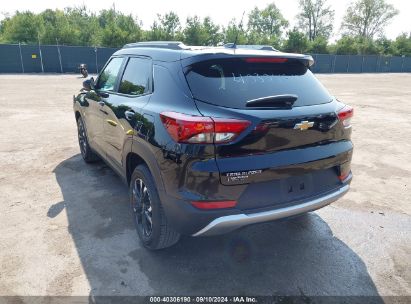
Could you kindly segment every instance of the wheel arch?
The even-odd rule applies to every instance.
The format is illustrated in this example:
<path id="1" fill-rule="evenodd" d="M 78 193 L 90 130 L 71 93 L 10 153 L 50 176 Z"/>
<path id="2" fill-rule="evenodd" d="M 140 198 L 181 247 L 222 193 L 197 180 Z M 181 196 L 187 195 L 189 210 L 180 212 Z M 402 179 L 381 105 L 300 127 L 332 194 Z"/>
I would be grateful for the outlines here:
<path id="1" fill-rule="evenodd" d="M 163 192 L 164 186 L 159 167 L 158 168 L 157 162 L 153 155 L 151 151 L 147 151 L 139 145 L 140 147 L 138 149 L 136 143 L 134 143 L 131 151 L 127 154 L 126 158 L 126 162 L 125 171 L 127 185 L 131 184 L 130 183 L 131 177 L 135 168 L 139 165 L 146 165 L 148 168 L 156 184 L 158 192 Z"/>
<path id="2" fill-rule="evenodd" d="M 130 184 L 131 176 L 132 175 L 135 168 L 139 165 L 143 164 L 147 166 L 148 168 L 147 164 L 142 157 L 137 154 L 133 152 L 131 152 L 127 154 L 126 161 L 126 178 L 127 184 Z"/>

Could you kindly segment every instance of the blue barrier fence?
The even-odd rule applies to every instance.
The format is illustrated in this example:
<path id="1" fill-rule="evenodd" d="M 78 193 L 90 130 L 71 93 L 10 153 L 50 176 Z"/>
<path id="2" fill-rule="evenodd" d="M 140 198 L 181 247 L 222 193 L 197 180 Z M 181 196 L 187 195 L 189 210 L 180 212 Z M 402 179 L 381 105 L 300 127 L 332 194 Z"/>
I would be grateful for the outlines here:
<path id="1" fill-rule="evenodd" d="M 42 45 L 40 47 L 36 45 L 0 44 L 0 73 L 69 73 L 78 72 L 77 68 L 81 62 L 86 64 L 90 73 L 97 73 L 104 65 L 108 59 L 117 49 L 115 48 L 88 47 L 76 46 L 64 46 Z"/>
<path id="2" fill-rule="evenodd" d="M 86 63 L 90 73 L 96 73 L 101 70 L 107 60 L 117 49 L 113 48 L 69 46 L 41 45 L 43 46 L 34 45 L 0 44 L 0 73 L 70 73 L 77 72 L 77 68 L 80 63 Z M 346 55 L 312 54 L 316 64 L 312 67 L 313 73 L 398 73 L 411 72 L 411 57 L 392 57 L 373 55 Z"/>
<path id="3" fill-rule="evenodd" d="M 315 64 L 312 69 L 314 73 L 404 73 L 411 72 L 411 57 L 380 56 L 378 55 L 339 55 L 317 54 L 312 54 Z"/>

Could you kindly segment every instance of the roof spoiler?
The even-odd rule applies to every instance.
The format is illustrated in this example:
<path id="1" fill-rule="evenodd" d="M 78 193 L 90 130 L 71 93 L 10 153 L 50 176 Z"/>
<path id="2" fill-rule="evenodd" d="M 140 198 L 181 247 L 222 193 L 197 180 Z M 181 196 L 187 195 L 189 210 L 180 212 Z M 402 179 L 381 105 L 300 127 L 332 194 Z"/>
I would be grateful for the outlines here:
<path id="1" fill-rule="evenodd" d="M 123 48 L 136 48 L 140 47 L 151 48 L 160 48 L 167 49 L 180 50 L 187 49 L 187 47 L 183 42 L 177 41 L 149 41 L 147 42 L 142 42 L 130 43 L 123 46 Z"/>
<path id="2" fill-rule="evenodd" d="M 228 43 L 223 45 L 226 48 L 230 48 L 234 49 L 235 48 L 248 49 L 259 50 L 263 50 L 279 52 L 278 50 L 273 47 L 269 45 L 236 45 L 233 43 Z"/>
<path id="3" fill-rule="evenodd" d="M 241 58 L 251 58 L 247 61 L 252 62 L 264 62 L 264 59 L 273 58 L 273 63 L 277 57 L 279 64 L 282 59 L 287 59 L 281 62 L 285 62 L 287 60 L 293 60 L 301 62 L 305 67 L 309 68 L 314 65 L 315 61 L 311 55 L 307 55 L 288 53 L 274 52 L 271 54 L 239 54 L 215 53 L 203 54 L 199 54 L 195 55 L 187 54 L 181 58 L 184 62 L 183 65 L 187 66 L 199 62 L 209 60 L 218 59 Z"/>

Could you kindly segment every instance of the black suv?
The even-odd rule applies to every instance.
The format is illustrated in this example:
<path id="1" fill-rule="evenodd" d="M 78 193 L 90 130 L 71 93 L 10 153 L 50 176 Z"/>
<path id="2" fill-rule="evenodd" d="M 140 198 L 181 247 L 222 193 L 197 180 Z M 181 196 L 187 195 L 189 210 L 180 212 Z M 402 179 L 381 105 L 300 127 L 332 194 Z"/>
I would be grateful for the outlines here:
<path id="1" fill-rule="evenodd" d="M 87 163 L 101 158 L 121 176 L 129 187 L 130 200 L 138 234 L 144 246 L 150 249 L 158 249 L 170 246 L 177 242 L 180 235 L 205 236 L 225 233 L 246 225 L 293 216 L 324 207 L 347 193 L 352 177 L 350 168 L 353 146 L 350 140 L 353 109 L 333 98 L 309 70 L 313 62 L 312 56 L 283 53 L 269 48 L 228 46 L 216 47 L 194 47 L 175 42 L 132 43 L 113 54 L 98 77 L 84 82 L 82 92 L 74 98 L 74 110 L 78 128 L 78 137 L 82 156 Z"/>

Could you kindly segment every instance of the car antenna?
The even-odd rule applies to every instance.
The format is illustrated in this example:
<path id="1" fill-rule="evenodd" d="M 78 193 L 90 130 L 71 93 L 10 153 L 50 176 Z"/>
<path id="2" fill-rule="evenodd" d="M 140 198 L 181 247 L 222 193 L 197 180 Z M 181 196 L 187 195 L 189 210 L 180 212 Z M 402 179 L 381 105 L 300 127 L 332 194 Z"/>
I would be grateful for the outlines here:
<path id="1" fill-rule="evenodd" d="M 245 14 L 245 11 L 243 11 L 242 17 L 238 28 L 237 31 L 234 43 L 233 42 L 232 48 L 234 48 L 235 49 L 237 45 L 238 36 L 239 36 L 240 29 L 242 29 L 243 22 L 243 18 Z"/>

